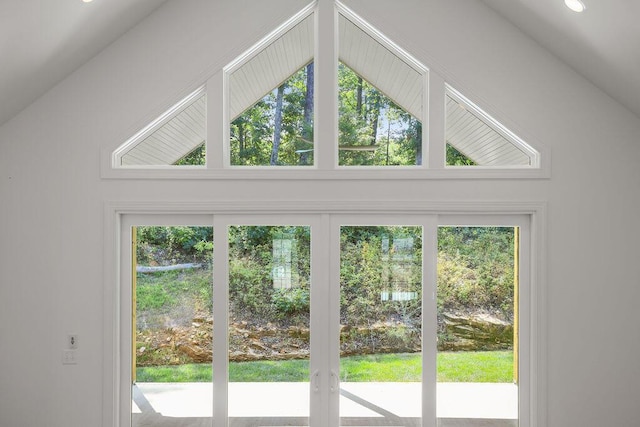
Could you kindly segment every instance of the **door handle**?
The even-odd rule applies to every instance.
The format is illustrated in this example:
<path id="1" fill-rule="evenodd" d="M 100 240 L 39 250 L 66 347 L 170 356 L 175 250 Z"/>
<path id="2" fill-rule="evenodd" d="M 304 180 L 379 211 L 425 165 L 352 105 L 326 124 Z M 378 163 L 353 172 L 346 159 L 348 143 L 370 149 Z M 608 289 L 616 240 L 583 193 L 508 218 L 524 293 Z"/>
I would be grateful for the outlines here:
<path id="1" fill-rule="evenodd" d="M 339 388 L 339 377 L 334 370 L 331 370 L 330 375 L 330 389 L 331 393 L 335 393 Z"/>
<path id="2" fill-rule="evenodd" d="M 316 370 L 312 373 L 311 378 L 312 388 L 315 393 L 318 393 L 320 389 L 319 382 L 319 370 Z"/>

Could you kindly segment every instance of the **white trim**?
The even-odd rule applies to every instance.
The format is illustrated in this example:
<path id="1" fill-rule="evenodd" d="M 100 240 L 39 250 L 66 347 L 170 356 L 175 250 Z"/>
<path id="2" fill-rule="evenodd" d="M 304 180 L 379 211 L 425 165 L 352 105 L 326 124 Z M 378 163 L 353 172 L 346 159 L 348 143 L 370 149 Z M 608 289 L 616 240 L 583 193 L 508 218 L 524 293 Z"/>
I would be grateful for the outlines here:
<path id="1" fill-rule="evenodd" d="M 228 368 L 229 318 L 227 298 L 213 298 L 213 343 L 212 365 L 214 390 L 213 395 L 213 407 L 212 420 L 222 420 L 222 427 L 228 426 Z M 214 273 L 213 288 L 213 295 L 223 294 L 228 296 L 228 232 L 221 219 L 213 215 L 214 239 L 214 246 L 213 269 Z M 223 381 L 216 381 L 222 376 Z"/>
<path id="2" fill-rule="evenodd" d="M 450 85 L 445 82 L 445 95 L 450 97 L 456 101 L 462 104 L 490 127 L 514 145 L 530 158 L 530 165 L 522 166 L 509 166 L 509 165 L 494 167 L 494 169 L 531 168 L 540 168 L 540 153 L 530 145 L 495 119 L 483 109 L 481 108 Z M 475 168 L 477 167 L 486 168 L 486 166 L 472 166 Z M 456 167 L 445 165 L 445 168 Z M 446 102 L 446 98 L 443 98 L 443 102 Z M 446 145 L 446 135 L 444 140 Z M 470 166 L 462 166 L 467 168 Z"/>
<path id="3" fill-rule="evenodd" d="M 317 0 L 314 0 L 300 11 L 280 25 L 257 43 L 255 44 L 238 57 L 223 68 L 224 74 L 230 74 L 239 68 L 254 57 L 268 46 L 296 25 L 313 13 L 316 7 Z"/>
<path id="4" fill-rule="evenodd" d="M 137 168 L 141 166 L 130 166 L 122 165 L 122 158 L 129 150 L 176 116 L 193 103 L 199 97 L 207 94 L 206 85 L 202 85 L 197 89 L 189 94 L 131 137 L 114 151 L 112 155 L 112 168 L 121 168 L 125 169 L 132 168 Z"/>
<path id="5" fill-rule="evenodd" d="M 425 219 L 423 234 L 423 260 L 422 323 L 422 406 L 423 427 L 437 427 L 437 397 L 436 393 L 437 381 L 437 339 L 425 340 L 425 337 L 437 337 L 437 262 L 438 244 L 437 235 L 438 219 L 437 215 L 431 215 Z M 429 257 L 428 254 L 435 254 Z"/>
<path id="6" fill-rule="evenodd" d="M 121 295 L 121 261 L 118 255 L 121 244 L 122 219 L 124 215 L 182 215 L 208 215 L 216 226 L 215 215 L 234 215 L 238 214 L 265 215 L 284 215 L 311 214 L 320 216 L 323 228 L 327 226 L 328 215 L 363 215 L 362 218 L 378 215 L 424 216 L 435 215 L 446 219 L 453 215 L 475 216 L 474 224 L 487 215 L 525 215 L 529 217 L 531 239 L 529 256 L 531 268 L 528 274 L 530 282 L 530 300 L 529 371 L 529 412 L 525 427 L 546 427 L 547 386 L 546 277 L 546 204 L 542 202 L 514 202 L 492 201 L 462 202 L 440 201 L 364 201 L 360 202 L 344 201 L 293 201 L 256 200 L 247 202 L 227 201 L 205 202 L 194 201 L 190 202 L 149 201 L 145 202 L 109 202 L 105 204 L 104 213 L 105 233 L 104 238 L 106 243 L 104 265 L 104 314 L 103 427 L 127 427 L 118 420 L 123 408 L 123 397 L 120 373 L 123 368 L 121 354 L 126 333 L 122 333 L 122 320 L 117 314 L 122 314 Z M 329 378 L 323 377 L 320 384 L 326 388 Z M 321 410 L 328 409 L 327 402 L 321 401 Z M 217 275 L 225 273 L 219 269 Z"/>
<path id="7" fill-rule="evenodd" d="M 226 111 L 227 107 L 225 90 L 226 86 L 225 80 L 226 75 L 220 70 L 207 81 L 207 85 L 206 126 L 206 167 L 209 169 L 222 169 L 224 165 L 225 148 L 223 142 L 223 136 L 226 129 L 224 119 L 228 113 Z"/>
<path id="8" fill-rule="evenodd" d="M 429 170 L 440 170 L 444 168 L 446 153 L 445 149 L 446 143 L 446 108 L 445 101 L 446 85 L 444 79 L 438 74 L 432 71 L 429 75 L 428 92 L 428 96 L 426 100 L 428 107 L 428 115 L 426 118 L 427 129 L 423 125 L 423 134 L 428 134 L 428 143 L 423 152 L 423 163 L 428 165 Z M 424 158 L 427 158 L 425 163 Z"/>
<path id="9" fill-rule="evenodd" d="M 382 33 L 338 0 L 336 0 L 335 3 L 337 11 L 383 46 L 397 56 L 417 72 L 421 74 L 426 74 L 429 69 L 423 64 L 405 50 L 392 41 Z"/>
<path id="10" fill-rule="evenodd" d="M 319 170 L 315 167 L 305 166 L 291 167 L 279 166 L 268 169 L 263 167 L 236 167 L 217 170 L 193 166 L 172 167 L 151 167 L 132 169 L 103 169 L 102 179 L 168 180 L 258 180 L 315 180 L 324 181 L 347 180 L 387 181 L 392 180 L 453 180 L 468 179 L 473 180 L 496 179 L 546 179 L 550 177 L 550 170 L 546 168 L 516 167 L 512 168 L 484 167 L 477 166 L 471 167 L 455 166 L 439 169 L 427 169 L 419 166 L 405 167 L 390 167 L 382 166 L 342 167 L 331 170 Z"/>
<path id="11" fill-rule="evenodd" d="M 333 2 L 329 0 L 319 0 L 316 16 L 315 40 L 314 89 L 314 168 L 313 172 L 335 169 L 338 162 L 338 84 L 337 78 L 338 60 L 338 17 Z M 305 169 L 306 173 L 311 172 Z"/>

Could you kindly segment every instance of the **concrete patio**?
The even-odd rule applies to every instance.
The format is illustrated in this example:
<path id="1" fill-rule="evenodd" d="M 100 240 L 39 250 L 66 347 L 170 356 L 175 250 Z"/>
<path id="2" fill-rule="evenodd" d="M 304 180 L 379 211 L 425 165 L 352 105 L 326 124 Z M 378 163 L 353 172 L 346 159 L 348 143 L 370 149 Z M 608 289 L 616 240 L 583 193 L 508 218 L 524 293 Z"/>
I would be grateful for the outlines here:
<path id="1" fill-rule="evenodd" d="M 517 426 L 518 408 L 517 386 L 513 384 L 493 383 L 437 383 L 437 407 L 438 425 L 442 427 L 478 427 L 482 426 L 507 427 Z M 133 407 L 133 427 L 210 427 L 213 407 L 213 386 L 209 383 L 139 383 L 134 386 Z M 309 383 L 229 383 L 229 417 L 231 426 L 308 426 Z M 341 383 L 340 409 L 342 425 L 361 426 L 420 426 L 420 383 Z"/>

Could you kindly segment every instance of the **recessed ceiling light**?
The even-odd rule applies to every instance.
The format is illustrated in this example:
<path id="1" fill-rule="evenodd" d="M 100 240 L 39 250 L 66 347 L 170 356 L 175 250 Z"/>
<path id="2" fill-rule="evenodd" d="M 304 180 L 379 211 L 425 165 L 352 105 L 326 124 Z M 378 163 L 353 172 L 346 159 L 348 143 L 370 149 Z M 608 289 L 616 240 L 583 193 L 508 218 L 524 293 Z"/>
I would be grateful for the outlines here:
<path id="1" fill-rule="evenodd" d="M 82 2 L 87 3 L 89 3 L 93 1 L 94 0 L 82 0 Z"/>
<path id="2" fill-rule="evenodd" d="M 580 0 L 564 0 L 566 6 L 570 9 L 575 12 L 583 12 L 586 8 L 585 4 Z"/>

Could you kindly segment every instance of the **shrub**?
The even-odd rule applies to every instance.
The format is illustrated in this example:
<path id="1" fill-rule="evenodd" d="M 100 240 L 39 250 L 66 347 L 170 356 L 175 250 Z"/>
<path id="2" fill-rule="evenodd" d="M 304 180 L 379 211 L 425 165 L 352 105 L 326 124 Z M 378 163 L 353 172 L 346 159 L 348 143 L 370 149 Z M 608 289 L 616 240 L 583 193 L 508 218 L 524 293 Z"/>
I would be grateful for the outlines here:
<path id="1" fill-rule="evenodd" d="M 309 313 L 310 296 L 308 288 L 302 287 L 295 287 L 291 288 L 279 288 L 274 290 L 271 297 L 272 299 L 272 303 L 278 316 L 283 317 L 299 314 L 304 314 Z"/>

